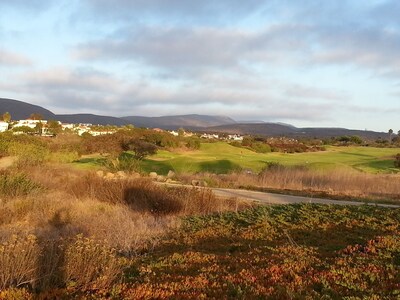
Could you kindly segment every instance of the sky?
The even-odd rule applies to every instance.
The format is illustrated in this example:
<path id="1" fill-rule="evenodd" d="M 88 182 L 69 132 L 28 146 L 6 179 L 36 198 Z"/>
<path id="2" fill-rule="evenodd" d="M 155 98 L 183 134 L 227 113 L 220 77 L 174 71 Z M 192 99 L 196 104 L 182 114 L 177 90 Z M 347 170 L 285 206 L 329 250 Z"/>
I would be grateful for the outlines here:
<path id="1" fill-rule="evenodd" d="M 204 0 L 200 1 L 178 0 L 0 0 L 0 97 L 15 99 L 42 106 L 56 113 L 89 113 L 117 116 L 141 115 L 151 116 L 194 114 L 225 115 L 239 121 L 285 122 L 300 127 L 341 127 L 385 131 L 392 128 L 396 133 L 400 128 L 400 1 L 320 0 Z"/>

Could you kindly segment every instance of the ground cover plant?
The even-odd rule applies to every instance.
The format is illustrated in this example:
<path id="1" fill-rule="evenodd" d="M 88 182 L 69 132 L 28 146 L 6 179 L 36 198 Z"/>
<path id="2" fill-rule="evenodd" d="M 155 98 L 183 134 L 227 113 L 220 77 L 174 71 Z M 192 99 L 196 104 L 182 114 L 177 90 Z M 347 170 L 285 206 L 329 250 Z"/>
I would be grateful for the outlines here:
<path id="1" fill-rule="evenodd" d="M 78 237 L 69 247 L 76 247 L 85 253 L 86 262 L 96 256 L 96 262 L 108 267 L 107 272 L 120 272 L 119 280 L 109 282 L 88 280 L 77 281 L 76 276 L 82 271 L 72 268 L 67 271 L 74 285 L 59 289 L 46 290 L 37 295 L 28 289 L 22 290 L 27 299 L 37 297 L 73 297 L 81 299 L 199 299 L 341 299 L 398 299 L 400 292 L 400 210 L 366 206 L 357 207 L 302 204 L 265 207 L 260 206 L 241 211 L 203 216 L 196 215 L 184 217 L 180 226 L 166 231 L 152 251 L 145 251 L 128 261 L 122 260 L 114 250 L 100 247 L 92 241 Z M 0 294 L 5 298 L 18 292 L 13 289 L 6 289 Z M 74 251 L 73 256 L 76 261 L 81 262 L 83 253 Z M 91 277 L 93 266 L 89 265 L 84 271 Z M 118 268 L 120 262 L 125 268 Z M 32 243 L 29 239 L 23 243 Z"/>

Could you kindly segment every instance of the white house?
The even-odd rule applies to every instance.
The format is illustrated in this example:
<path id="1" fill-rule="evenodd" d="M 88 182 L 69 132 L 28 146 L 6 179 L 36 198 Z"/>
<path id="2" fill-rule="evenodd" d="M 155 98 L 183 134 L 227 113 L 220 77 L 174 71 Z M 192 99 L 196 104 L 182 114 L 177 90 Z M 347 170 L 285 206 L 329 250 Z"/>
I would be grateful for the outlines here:
<path id="1" fill-rule="evenodd" d="M 6 122 L 0 121 L 0 132 L 4 132 L 8 130 L 9 126 L 10 125 Z"/>
<path id="2" fill-rule="evenodd" d="M 219 135 L 217 134 L 211 134 L 205 133 L 200 136 L 201 138 L 210 139 L 219 139 Z"/>
<path id="3" fill-rule="evenodd" d="M 61 124 L 62 130 L 70 129 L 71 131 L 75 126 L 74 124 L 68 123 L 63 123 Z"/>
<path id="4" fill-rule="evenodd" d="M 19 120 L 15 125 L 14 123 L 13 128 L 19 127 L 26 126 L 33 129 L 37 126 L 37 124 L 41 123 L 43 124 L 47 124 L 47 120 L 33 120 L 27 119 L 29 120 Z"/>
<path id="5" fill-rule="evenodd" d="M 235 134 L 233 135 L 228 135 L 228 139 L 230 140 L 239 141 L 243 141 L 243 137 L 239 135 Z"/>

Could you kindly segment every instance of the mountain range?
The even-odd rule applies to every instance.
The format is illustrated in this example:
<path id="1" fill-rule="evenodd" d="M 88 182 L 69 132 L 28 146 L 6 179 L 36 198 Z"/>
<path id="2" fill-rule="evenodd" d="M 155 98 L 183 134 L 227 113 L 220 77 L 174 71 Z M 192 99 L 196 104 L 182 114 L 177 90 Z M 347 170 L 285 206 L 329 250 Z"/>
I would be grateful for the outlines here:
<path id="1" fill-rule="evenodd" d="M 33 113 L 37 113 L 42 115 L 44 119 L 53 119 L 68 123 L 88 123 L 102 125 L 114 125 L 121 126 L 131 124 L 137 127 L 158 128 L 172 130 L 183 128 L 201 132 L 237 134 L 245 135 L 247 134 L 276 137 L 280 136 L 293 137 L 304 137 L 327 138 L 335 136 L 352 135 L 357 135 L 364 139 L 370 139 L 387 138 L 387 133 L 362 130 L 354 130 L 343 128 L 298 128 L 286 123 L 248 122 L 237 122 L 231 118 L 226 116 L 222 116 L 200 115 L 196 114 L 154 117 L 134 116 L 117 117 L 109 116 L 103 116 L 91 114 L 55 114 L 51 111 L 40 106 L 34 105 L 21 101 L 10 99 L 0 98 L 0 113 L 9 112 L 13 120 L 27 119 Z"/>

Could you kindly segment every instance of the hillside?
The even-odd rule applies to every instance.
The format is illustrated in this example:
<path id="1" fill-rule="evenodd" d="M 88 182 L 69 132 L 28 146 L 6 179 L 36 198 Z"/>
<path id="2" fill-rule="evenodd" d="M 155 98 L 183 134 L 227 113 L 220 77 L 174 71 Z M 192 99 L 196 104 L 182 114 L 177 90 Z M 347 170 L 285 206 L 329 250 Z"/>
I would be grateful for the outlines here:
<path id="1" fill-rule="evenodd" d="M 56 119 L 62 122 L 69 123 L 86 123 L 102 125 L 112 125 L 121 126 L 130 124 L 131 123 L 127 121 L 116 117 L 107 116 L 103 116 L 91 114 L 67 114 L 63 115 L 56 115 Z"/>
<path id="2" fill-rule="evenodd" d="M 17 120 L 24 119 L 28 118 L 32 113 L 37 113 L 42 115 L 46 119 L 55 119 L 56 117 L 54 113 L 40 106 L 34 105 L 24 102 L 12 99 L 0 98 L 0 115 L 6 112 L 10 113 L 13 120 Z"/>
<path id="3" fill-rule="evenodd" d="M 232 119 L 228 117 L 224 116 L 215 116 L 205 115 L 192 114 L 188 115 L 182 115 L 168 116 L 154 117 L 132 116 L 123 117 L 121 118 L 127 121 L 138 127 L 156 127 L 166 129 L 177 129 L 182 127 L 188 129 L 194 128 L 198 128 L 216 126 L 228 124 L 235 124 L 236 122 Z"/>
<path id="4" fill-rule="evenodd" d="M 247 135 L 245 134 L 254 135 L 269 136 L 274 137 L 281 136 L 301 138 L 301 137 L 318 138 L 328 138 L 338 136 L 350 136 L 355 135 L 365 139 L 374 140 L 380 138 L 387 138 L 387 134 L 383 132 L 356 130 L 341 128 L 298 128 L 290 125 L 275 123 L 259 123 L 257 124 L 233 124 L 209 127 L 202 129 L 197 129 L 200 131 L 206 131 L 218 133 L 225 133 Z"/>

